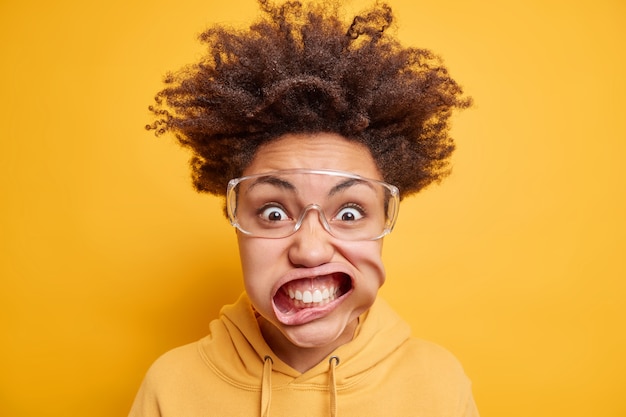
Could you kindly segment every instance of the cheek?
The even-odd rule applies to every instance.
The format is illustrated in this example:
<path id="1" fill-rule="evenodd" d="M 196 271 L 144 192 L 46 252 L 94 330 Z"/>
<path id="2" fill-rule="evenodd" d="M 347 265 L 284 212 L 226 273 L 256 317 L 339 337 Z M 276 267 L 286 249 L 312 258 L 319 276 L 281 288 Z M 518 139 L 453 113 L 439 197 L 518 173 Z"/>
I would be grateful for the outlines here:
<path id="1" fill-rule="evenodd" d="M 270 241 L 238 235 L 238 242 L 240 261 L 242 268 L 244 283 L 247 291 L 251 291 L 258 292 L 262 290 L 269 290 L 273 284 L 270 282 L 274 276 L 273 271 L 280 263 L 284 252 L 279 240 Z"/>
<path id="2" fill-rule="evenodd" d="M 370 242 L 363 242 L 357 245 L 344 249 L 344 254 L 350 263 L 360 271 L 369 284 L 375 285 L 379 287 L 383 285 L 386 275 L 382 258 L 382 240 Z"/>

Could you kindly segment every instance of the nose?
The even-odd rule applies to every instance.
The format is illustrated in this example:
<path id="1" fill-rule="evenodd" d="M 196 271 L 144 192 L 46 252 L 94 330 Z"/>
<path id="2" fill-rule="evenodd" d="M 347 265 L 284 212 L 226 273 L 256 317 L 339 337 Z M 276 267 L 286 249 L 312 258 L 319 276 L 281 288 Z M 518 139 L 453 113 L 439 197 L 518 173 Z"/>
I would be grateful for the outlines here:
<path id="1" fill-rule="evenodd" d="M 335 249 L 332 243 L 333 238 L 330 234 L 328 224 L 320 207 L 316 205 L 311 205 L 306 207 L 297 223 L 297 230 L 291 238 L 292 240 L 289 250 L 289 259 L 295 265 L 306 267 L 313 267 L 321 265 L 330 261 L 334 255 Z"/>

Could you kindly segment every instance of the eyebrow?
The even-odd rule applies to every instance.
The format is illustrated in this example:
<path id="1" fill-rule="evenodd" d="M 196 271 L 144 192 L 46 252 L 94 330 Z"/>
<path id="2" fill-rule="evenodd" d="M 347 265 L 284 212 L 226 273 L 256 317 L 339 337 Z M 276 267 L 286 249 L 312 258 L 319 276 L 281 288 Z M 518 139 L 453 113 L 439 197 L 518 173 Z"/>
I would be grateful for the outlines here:
<path id="1" fill-rule="evenodd" d="M 346 189 L 355 185 L 364 184 L 371 188 L 373 188 L 370 182 L 363 180 L 355 178 L 351 178 L 336 185 L 332 188 L 328 194 L 330 196 L 331 196 Z"/>
<path id="2" fill-rule="evenodd" d="M 288 181 L 274 176 L 264 176 L 259 178 L 249 187 L 248 192 L 257 185 L 260 184 L 269 184 L 287 190 L 294 192 L 298 189 L 296 186 Z M 332 196 L 346 189 L 356 185 L 364 184 L 371 188 L 373 188 L 370 182 L 356 178 L 350 178 L 332 187 L 328 193 L 328 196 Z"/>
<path id="3" fill-rule="evenodd" d="M 249 191 L 257 185 L 260 184 L 268 184 L 276 186 L 280 188 L 292 191 L 296 191 L 296 187 L 291 183 L 287 181 L 274 176 L 264 176 L 259 178 L 251 184 L 247 191 Z"/>

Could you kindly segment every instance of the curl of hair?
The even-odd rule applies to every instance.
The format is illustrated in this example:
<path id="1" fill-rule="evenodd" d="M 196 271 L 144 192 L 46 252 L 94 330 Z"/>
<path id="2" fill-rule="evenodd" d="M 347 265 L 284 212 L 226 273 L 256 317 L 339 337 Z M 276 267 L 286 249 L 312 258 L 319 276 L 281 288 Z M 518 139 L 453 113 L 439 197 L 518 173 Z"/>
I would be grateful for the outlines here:
<path id="1" fill-rule="evenodd" d="M 229 179 L 239 176 L 252 160 L 259 146 L 288 133 L 333 132 L 365 145 L 370 151 L 385 181 L 397 186 L 404 197 L 440 180 L 449 173 L 449 159 L 455 145 L 449 134 L 449 118 L 453 109 L 469 107 L 472 99 L 464 97 L 461 87 L 450 77 L 441 60 L 429 50 L 403 47 L 387 30 L 393 21 L 392 11 L 387 4 L 377 4 L 345 25 L 338 17 L 338 5 L 334 3 L 314 4 L 289 1 L 277 7 L 268 0 L 258 0 L 264 15 L 246 30 L 236 30 L 218 26 L 210 28 L 200 35 L 200 40 L 208 45 L 208 53 L 198 62 L 166 76 L 166 87 L 156 95 L 155 104 L 149 108 L 156 119 L 147 127 L 159 135 L 172 131 L 180 144 L 192 150 L 191 168 L 194 185 L 197 190 L 223 196 Z"/>

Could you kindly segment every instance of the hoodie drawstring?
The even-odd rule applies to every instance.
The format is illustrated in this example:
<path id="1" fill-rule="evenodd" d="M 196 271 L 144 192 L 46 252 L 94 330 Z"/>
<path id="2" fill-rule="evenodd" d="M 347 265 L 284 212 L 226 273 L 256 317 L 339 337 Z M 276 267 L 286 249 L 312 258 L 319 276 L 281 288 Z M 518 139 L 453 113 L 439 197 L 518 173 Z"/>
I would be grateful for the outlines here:
<path id="1" fill-rule="evenodd" d="M 335 369 L 339 364 L 340 360 L 338 356 L 333 356 L 329 359 L 330 369 L 330 381 L 329 385 L 330 397 L 330 417 L 336 417 L 337 413 L 337 397 L 336 386 Z"/>
<path id="2" fill-rule="evenodd" d="M 271 379 L 273 360 L 270 356 L 265 356 L 262 378 L 261 395 L 261 417 L 269 417 L 270 413 L 272 389 Z M 336 355 L 329 358 L 329 381 L 330 403 L 330 417 L 337 417 L 337 394 L 335 368 L 339 365 L 340 359 Z"/>
<path id="3" fill-rule="evenodd" d="M 273 361 L 270 356 L 265 356 L 264 361 L 264 365 L 262 378 L 261 397 L 261 417 L 269 417 L 270 413 L 271 401 L 272 389 L 271 382 L 271 378 Z"/>

